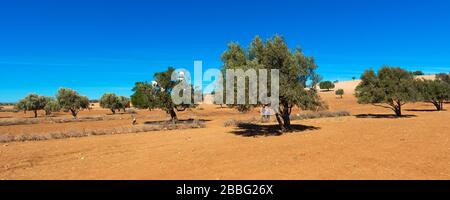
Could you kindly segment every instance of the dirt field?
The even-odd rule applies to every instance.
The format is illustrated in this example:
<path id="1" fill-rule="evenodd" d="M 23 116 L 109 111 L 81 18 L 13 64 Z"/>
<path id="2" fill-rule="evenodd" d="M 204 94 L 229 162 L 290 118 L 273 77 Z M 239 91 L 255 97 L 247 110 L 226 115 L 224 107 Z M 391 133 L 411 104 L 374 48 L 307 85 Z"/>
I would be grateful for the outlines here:
<path id="1" fill-rule="evenodd" d="M 200 109 L 178 113 L 180 119 L 205 119 L 206 128 L 185 130 L 157 131 L 145 133 L 97 136 L 43 141 L 0 143 L 0 179 L 213 179 L 384 179 L 450 179 L 450 111 L 435 112 L 433 105 L 424 103 L 407 104 L 402 112 L 408 116 L 403 118 L 392 118 L 390 109 L 367 105 L 359 105 L 351 93 L 351 87 L 355 82 L 339 83 L 346 86 L 346 94 L 343 99 L 336 98 L 333 91 L 320 93 L 332 111 L 343 110 L 351 112 L 351 117 L 327 118 L 293 121 L 302 131 L 276 136 L 262 136 L 244 137 L 241 133 L 255 130 L 224 126 L 224 122 L 229 119 L 247 119 L 257 114 L 258 110 L 245 114 L 241 114 L 234 110 L 211 105 L 202 105 Z M 130 126 L 130 115 L 122 114 L 122 119 L 104 121 L 51 124 L 0 126 L 0 134 L 46 133 L 50 131 L 86 128 L 87 129 Z M 138 111 L 138 122 L 143 123 L 147 121 L 167 120 L 168 116 L 160 111 Z M 33 113 L 0 113 L 0 120 L 5 119 L 31 117 Z M 109 114 L 107 110 L 96 109 L 91 111 L 83 111 L 80 116 Z M 267 130 L 276 124 L 265 124 L 255 128 Z M 370 118 L 364 114 L 373 114 Z M 450 109 L 450 103 L 445 107 Z"/>

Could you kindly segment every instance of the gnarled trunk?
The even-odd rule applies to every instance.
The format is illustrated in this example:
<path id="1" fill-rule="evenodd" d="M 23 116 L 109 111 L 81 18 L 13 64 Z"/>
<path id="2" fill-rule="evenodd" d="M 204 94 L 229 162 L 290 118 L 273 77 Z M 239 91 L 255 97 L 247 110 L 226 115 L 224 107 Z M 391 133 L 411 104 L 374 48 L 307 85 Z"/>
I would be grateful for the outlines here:
<path id="1" fill-rule="evenodd" d="M 112 115 L 116 114 L 116 113 L 115 109 L 111 109 L 111 112 L 114 114 Z"/>
<path id="2" fill-rule="evenodd" d="M 277 113 L 276 116 L 277 120 L 279 124 L 280 128 L 281 131 L 284 132 L 292 130 L 290 117 L 291 109 L 288 104 L 285 104 L 285 106 L 284 104 L 280 110 L 279 108 L 280 112 L 281 113 Z"/>
<path id="3" fill-rule="evenodd" d="M 170 111 L 169 109 L 169 113 L 173 122 L 175 122 L 179 119 L 177 119 L 177 115 L 175 111 L 173 110 L 175 109 L 171 109 Z"/>
<path id="4" fill-rule="evenodd" d="M 37 110 L 34 110 L 34 117 L 37 118 L 38 116 Z"/>
<path id="5" fill-rule="evenodd" d="M 71 112 L 73 117 L 76 118 L 77 118 L 77 114 L 78 114 L 77 110 L 73 109 L 70 109 Z"/>
<path id="6" fill-rule="evenodd" d="M 433 105 L 436 107 L 437 111 L 442 111 L 443 109 L 443 102 L 441 101 L 432 101 Z"/>

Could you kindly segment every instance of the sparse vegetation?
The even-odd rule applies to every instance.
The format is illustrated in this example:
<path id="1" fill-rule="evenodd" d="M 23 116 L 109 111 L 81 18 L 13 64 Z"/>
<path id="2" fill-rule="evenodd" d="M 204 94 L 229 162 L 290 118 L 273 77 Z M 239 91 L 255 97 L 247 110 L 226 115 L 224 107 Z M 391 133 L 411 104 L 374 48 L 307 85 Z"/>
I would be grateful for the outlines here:
<path id="1" fill-rule="evenodd" d="M 330 91 L 330 90 L 335 88 L 335 84 L 333 82 L 329 81 L 323 81 L 322 83 L 321 81 L 319 85 L 320 89 Z"/>
<path id="2" fill-rule="evenodd" d="M 418 97 L 418 93 L 414 86 L 414 79 L 411 73 L 398 67 L 383 66 L 376 75 L 373 70 L 366 70 L 361 77 L 362 82 L 355 88 L 355 95 L 358 99 L 358 103 L 365 104 L 387 104 L 387 106 L 379 105 L 394 110 L 396 116 L 402 116 L 402 106 L 407 103 L 415 101 Z"/>
<path id="3" fill-rule="evenodd" d="M 292 115 L 290 117 L 291 120 L 300 120 L 309 119 L 326 118 L 337 117 L 350 116 L 350 113 L 347 111 L 338 111 L 334 112 L 328 111 L 320 111 L 318 112 L 309 112 Z M 242 120 L 230 119 L 226 121 L 225 120 L 224 126 L 226 127 L 233 126 L 237 126 L 241 124 L 251 124 L 260 123 L 264 122 L 260 119 L 254 117 L 247 120 Z"/>
<path id="4" fill-rule="evenodd" d="M 115 128 L 106 129 L 88 130 L 71 130 L 63 132 L 56 132 L 45 134 L 36 134 L 16 135 L 12 135 L 4 134 L 0 135 L 0 143 L 13 142 L 36 141 L 55 139 L 60 139 L 91 136 L 104 135 L 120 134 L 137 133 L 154 131 L 171 130 L 185 129 L 200 128 L 204 127 L 203 123 L 198 120 L 192 120 L 192 123 L 182 123 L 178 124 L 170 123 L 163 123 L 156 125 L 142 125 L 129 127 Z"/>
<path id="5" fill-rule="evenodd" d="M 341 117 L 346 116 L 350 116 L 350 112 L 346 111 L 337 111 L 333 112 L 329 111 L 321 111 L 317 112 L 310 112 L 293 115 L 291 117 L 292 120 L 298 120 L 311 119 L 322 118 Z"/>
<path id="6" fill-rule="evenodd" d="M 342 97 L 343 99 L 344 91 L 343 89 L 339 89 L 335 91 L 335 93 L 338 97 L 339 95 L 341 99 Z"/>

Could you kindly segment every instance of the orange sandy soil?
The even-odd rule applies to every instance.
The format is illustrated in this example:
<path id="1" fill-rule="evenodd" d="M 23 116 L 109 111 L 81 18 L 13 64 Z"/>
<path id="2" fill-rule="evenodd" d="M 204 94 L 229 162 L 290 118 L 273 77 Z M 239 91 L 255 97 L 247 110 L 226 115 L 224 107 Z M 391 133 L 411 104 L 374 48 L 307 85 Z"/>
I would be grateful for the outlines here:
<path id="1" fill-rule="evenodd" d="M 43 141 L 0 143 L 0 179 L 409 179 L 450 179 L 450 111 L 435 112 L 433 105 L 424 103 L 407 104 L 402 112 L 410 117 L 400 118 L 390 118 L 391 110 L 370 105 L 359 105 L 351 94 L 346 94 L 343 99 L 336 98 L 333 92 L 324 92 L 320 94 L 329 105 L 330 110 L 348 110 L 353 116 L 293 121 L 295 125 L 300 125 L 306 130 L 275 136 L 263 136 L 247 137 L 236 134 L 245 130 L 234 127 L 224 127 L 223 122 L 231 118 L 238 119 L 248 119 L 257 114 L 258 110 L 245 114 L 241 114 L 231 109 L 210 105 L 202 105 L 200 109 L 178 113 L 181 120 L 191 118 L 210 120 L 205 122 L 206 128 L 200 129 L 161 131 L 133 134 L 111 135 Z M 80 122 L 57 124 L 20 125 L 0 127 L 0 134 L 22 134 L 32 131 L 36 133 L 65 129 L 118 127 L 130 125 L 130 116 L 123 113 L 124 119 L 98 122 Z M 138 122 L 161 120 L 167 120 L 168 116 L 160 111 L 139 111 Z M 80 116 L 108 114 L 107 110 L 96 110 L 90 111 L 83 111 Z M 0 118 L 8 118 L 25 117 L 23 113 L 0 113 Z M 357 117 L 357 114 L 381 114 L 376 118 Z M 271 125 L 260 125 L 264 128 Z M 33 116 L 28 112 L 27 117 Z"/>

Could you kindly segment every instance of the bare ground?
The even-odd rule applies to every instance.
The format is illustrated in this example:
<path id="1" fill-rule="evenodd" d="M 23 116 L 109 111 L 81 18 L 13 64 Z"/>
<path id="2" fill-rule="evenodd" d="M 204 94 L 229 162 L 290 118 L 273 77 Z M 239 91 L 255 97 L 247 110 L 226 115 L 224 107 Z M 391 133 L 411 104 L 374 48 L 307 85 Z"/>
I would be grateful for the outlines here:
<path id="1" fill-rule="evenodd" d="M 329 105 L 331 110 L 346 110 L 352 113 L 350 117 L 328 118 L 294 121 L 298 131 L 277 136 L 243 136 L 239 133 L 257 130 L 271 130 L 275 124 L 264 124 L 254 127 L 224 127 L 223 123 L 230 118 L 239 119 L 247 119 L 258 114 L 257 110 L 244 114 L 220 106 L 202 105 L 200 109 L 179 113 L 181 119 L 193 118 L 206 120 L 206 128 L 200 129 L 161 131 L 133 134 L 97 136 L 32 142 L 19 142 L 0 144 L 0 179 L 398 179 L 450 179 L 450 111 L 435 112 L 433 105 L 423 103 L 407 104 L 403 112 L 409 117 L 393 118 L 390 110 L 370 105 L 359 105 L 350 93 L 342 99 L 335 97 L 334 92 L 325 92 L 320 94 Z M 122 120 L 53 124 L 21 125 L 0 127 L 0 134 L 21 134 L 29 132 L 45 132 L 63 129 L 117 127 L 130 126 L 129 115 L 125 114 Z M 168 119 L 167 115 L 160 111 L 138 111 L 138 123 Z M 21 113 L 0 113 L 0 118 L 26 117 Z M 83 111 L 81 115 L 101 115 L 109 112 L 97 109 L 93 111 Z"/>

